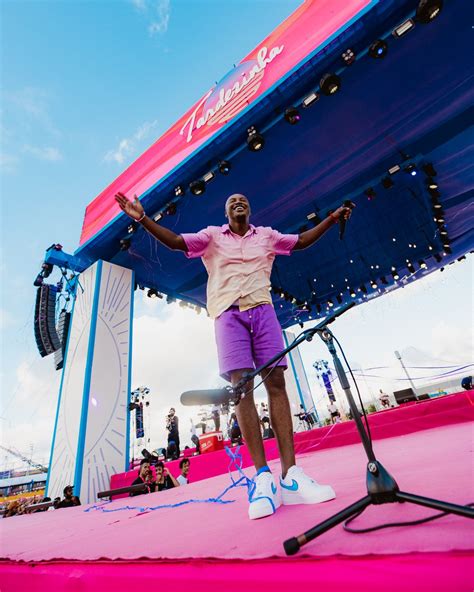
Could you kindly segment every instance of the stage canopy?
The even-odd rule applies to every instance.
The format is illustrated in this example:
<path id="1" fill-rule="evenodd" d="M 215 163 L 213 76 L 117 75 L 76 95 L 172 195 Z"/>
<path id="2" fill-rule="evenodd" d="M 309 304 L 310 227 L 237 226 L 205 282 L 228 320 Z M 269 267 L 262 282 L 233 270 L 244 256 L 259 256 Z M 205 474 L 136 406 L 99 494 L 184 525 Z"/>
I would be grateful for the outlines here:
<path id="1" fill-rule="evenodd" d="M 474 185 L 472 28 L 474 4 L 468 0 L 449 0 L 431 22 L 423 23 L 423 14 L 416 16 L 418 1 L 316 0 L 306 2 L 196 103 L 180 120 L 88 205 L 76 258 L 82 268 L 101 258 L 135 270 L 137 285 L 195 304 L 205 305 L 206 272 L 200 260 L 190 260 L 161 246 L 141 228 L 135 228 L 114 202 L 116 191 L 139 196 L 148 214 L 161 219 L 160 223 L 179 233 L 225 223 L 224 202 L 231 193 L 243 193 L 251 201 L 253 223 L 292 233 L 305 229 L 350 198 L 357 206 L 341 241 L 335 228 L 310 249 L 276 259 L 272 279 L 275 307 L 283 327 L 326 314 L 328 309 L 352 300 L 361 303 L 414 280 L 460 258 L 474 247 L 472 198 Z M 252 126 L 264 137 L 264 149 L 249 151 L 247 133 Z M 203 194 L 193 195 L 188 184 L 205 178 Z M 326 72 L 338 75 L 338 79 L 320 82 Z M 218 166 L 222 160 L 228 162 L 223 175 Z"/>

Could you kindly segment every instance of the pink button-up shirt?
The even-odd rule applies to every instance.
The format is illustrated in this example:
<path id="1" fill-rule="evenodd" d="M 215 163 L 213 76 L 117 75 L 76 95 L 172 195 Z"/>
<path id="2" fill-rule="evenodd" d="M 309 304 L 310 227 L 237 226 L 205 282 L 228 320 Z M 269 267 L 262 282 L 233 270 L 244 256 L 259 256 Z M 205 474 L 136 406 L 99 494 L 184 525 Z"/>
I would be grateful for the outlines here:
<path id="1" fill-rule="evenodd" d="M 247 233 L 242 237 L 232 231 L 227 223 L 220 227 L 211 225 L 197 233 L 181 234 L 187 246 L 186 256 L 190 258 L 201 257 L 209 277 L 207 287 L 207 307 L 210 317 L 216 318 L 236 301 L 242 311 L 263 303 L 272 303 L 270 293 L 270 276 L 275 255 L 289 255 L 297 242 L 298 234 L 283 234 L 269 227 L 256 227 L 251 224 Z"/>

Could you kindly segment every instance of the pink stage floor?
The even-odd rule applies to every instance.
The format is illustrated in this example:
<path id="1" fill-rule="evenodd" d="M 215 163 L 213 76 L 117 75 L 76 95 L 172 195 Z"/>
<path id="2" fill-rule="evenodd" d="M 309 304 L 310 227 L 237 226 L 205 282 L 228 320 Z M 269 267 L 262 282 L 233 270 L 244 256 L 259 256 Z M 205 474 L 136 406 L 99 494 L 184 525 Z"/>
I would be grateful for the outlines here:
<path id="1" fill-rule="evenodd" d="M 296 585 L 312 590 L 382 590 L 472 591 L 474 584 L 472 556 L 474 541 L 472 521 L 451 515 L 423 525 L 390 529 L 364 534 L 347 533 L 339 526 L 307 545 L 295 557 L 287 558 L 281 545 L 284 540 L 302 532 L 365 495 L 365 456 L 361 444 L 324 448 L 308 441 L 308 450 L 298 455 L 298 463 L 321 482 L 330 483 L 336 488 L 337 499 L 322 505 L 281 507 L 271 518 L 250 522 L 247 517 L 246 489 L 231 489 L 223 499 L 236 501 L 228 504 L 196 503 L 151 511 L 149 507 L 215 497 L 229 485 L 229 475 L 221 475 L 170 491 L 118 500 L 103 506 L 108 512 L 81 507 L 7 519 L 1 522 L 1 592 L 24 590 L 127 590 L 151 586 L 157 589 L 231 591 L 247 586 L 260 591 L 283 590 Z M 396 478 L 401 490 L 461 504 L 474 502 L 472 463 L 472 392 L 450 397 L 451 408 L 459 407 L 460 413 L 451 415 L 455 423 L 446 423 L 446 414 L 436 412 L 444 403 L 432 400 L 431 428 L 374 441 L 376 456 Z M 431 510 L 409 504 L 388 504 L 369 508 L 352 526 L 363 527 L 384 523 L 418 519 L 433 514 Z M 397 415 L 386 412 L 386 430 L 391 431 Z M 270 465 L 277 474 L 279 462 L 271 461 Z"/>

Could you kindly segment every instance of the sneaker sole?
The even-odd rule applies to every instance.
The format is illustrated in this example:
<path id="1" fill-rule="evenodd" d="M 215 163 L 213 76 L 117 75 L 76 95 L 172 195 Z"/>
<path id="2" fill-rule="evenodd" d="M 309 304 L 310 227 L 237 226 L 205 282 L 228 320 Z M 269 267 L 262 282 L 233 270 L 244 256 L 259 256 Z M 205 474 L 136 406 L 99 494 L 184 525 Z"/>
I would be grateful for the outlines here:
<path id="1" fill-rule="evenodd" d="M 292 494 L 282 494 L 282 504 L 285 505 L 313 504 L 321 503 L 335 499 L 336 495 L 333 489 L 320 493 L 322 494 L 318 496 L 311 499 L 306 499 L 301 497 L 298 493 Z"/>
<path id="2" fill-rule="evenodd" d="M 249 504 L 249 510 L 248 515 L 251 520 L 260 519 L 269 516 L 273 515 L 281 504 L 275 505 L 274 509 L 270 503 L 265 501 L 266 500 L 262 500 L 262 503 L 257 504 L 256 502 Z"/>

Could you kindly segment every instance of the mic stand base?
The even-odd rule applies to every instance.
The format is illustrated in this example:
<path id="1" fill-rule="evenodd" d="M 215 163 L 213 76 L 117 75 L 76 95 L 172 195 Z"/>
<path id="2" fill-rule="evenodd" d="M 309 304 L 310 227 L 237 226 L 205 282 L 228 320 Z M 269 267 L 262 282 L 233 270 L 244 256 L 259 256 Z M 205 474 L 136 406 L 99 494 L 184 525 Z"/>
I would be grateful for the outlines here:
<path id="1" fill-rule="evenodd" d="M 287 555 L 292 555 L 298 552 L 302 546 L 344 521 L 361 512 L 370 505 L 378 505 L 388 503 L 399 503 L 408 502 L 453 514 L 474 519 L 474 508 L 450 503 L 400 491 L 395 480 L 375 457 L 370 438 L 362 422 L 360 414 L 352 395 L 345 371 L 337 355 L 333 340 L 333 335 L 329 329 L 319 327 L 317 332 L 330 351 L 338 377 L 347 399 L 358 431 L 368 459 L 366 479 L 367 487 L 367 495 L 309 530 L 297 536 L 284 541 L 283 545 Z"/>

